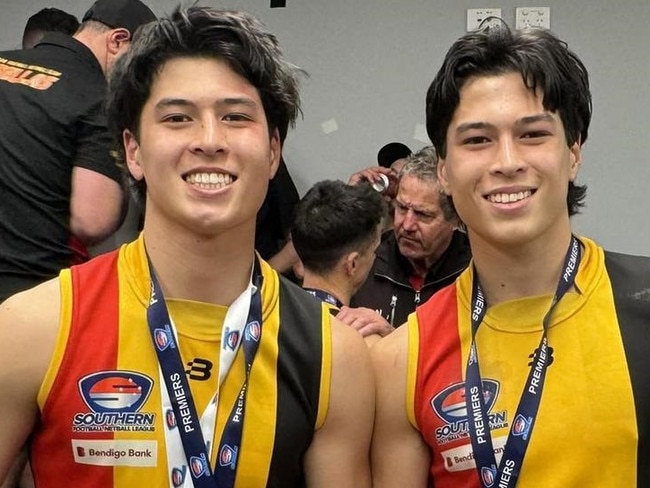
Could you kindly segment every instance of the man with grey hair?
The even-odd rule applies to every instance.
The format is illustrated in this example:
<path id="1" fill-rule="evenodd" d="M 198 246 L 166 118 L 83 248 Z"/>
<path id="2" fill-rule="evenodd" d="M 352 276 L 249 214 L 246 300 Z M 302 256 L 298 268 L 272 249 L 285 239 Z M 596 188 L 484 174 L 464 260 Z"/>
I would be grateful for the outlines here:
<path id="1" fill-rule="evenodd" d="M 465 234 L 457 230 L 458 222 L 455 213 L 441 191 L 437 177 L 437 157 L 434 147 L 426 147 L 412 155 L 400 173 L 398 192 L 393 202 L 394 210 L 393 233 L 385 239 L 377 250 L 375 262 L 367 279 L 359 291 L 352 297 L 351 306 L 373 308 L 394 327 L 401 325 L 419 304 L 423 303 L 438 290 L 454 281 L 467 265 L 470 258 L 469 248 Z"/>

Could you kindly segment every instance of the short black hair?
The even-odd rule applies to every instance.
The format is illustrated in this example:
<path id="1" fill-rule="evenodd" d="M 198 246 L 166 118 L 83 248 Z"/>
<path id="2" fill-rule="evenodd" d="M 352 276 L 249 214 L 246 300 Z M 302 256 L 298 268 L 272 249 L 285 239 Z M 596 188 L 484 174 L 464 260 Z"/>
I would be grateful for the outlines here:
<path id="1" fill-rule="evenodd" d="M 385 203 L 380 195 L 367 182 L 352 186 L 338 180 L 326 180 L 317 183 L 310 189 L 296 206 L 291 234 L 295 249 L 305 268 L 320 274 L 325 274 L 333 269 L 342 257 L 352 251 L 362 251 L 372 244 L 378 235 L 385 211 Z"/>
<path id="2" fill-rule="evenodd" d="M 57 8 L 42 8 L 41 10 L 29 17 L 25 26 L 23 36 L 23 40 L 31 31 L 56 32 L 60 32 L 69 35 L 75 34 L 80 24 L 78 20 L 75 16 Z"/>
<path id="3" fill-rule="evenodd" d="M 467 33 L 457 40 L 448 51 L 442 65 L 428 89 L 426 100 L 426 126 L 428 134 L 442 159 L 446 157 L 446 137 L 449 126 L 460 101 L 460 91 L 469 78 L 475 77 L 519 73 L 527 87 L 533 92 L 538 90 L 542 93 L 544 110 L 557 112 L 563 124 L 566 135 L 566 141 L 569 147 L 576 143 L 582 145 L 586 141 L 592 112 L 592 102 L 587 69 L 577 55 L 570 50 L 565 42 L 556 37 L 551 31 L 539 27 L 513 31 L 505 24 L 501 25 Z M 569 215 L 575 215 L 583 205 L 586 194 L 586 186 L 579 186 L 569 181 L 567 199 Z"/>

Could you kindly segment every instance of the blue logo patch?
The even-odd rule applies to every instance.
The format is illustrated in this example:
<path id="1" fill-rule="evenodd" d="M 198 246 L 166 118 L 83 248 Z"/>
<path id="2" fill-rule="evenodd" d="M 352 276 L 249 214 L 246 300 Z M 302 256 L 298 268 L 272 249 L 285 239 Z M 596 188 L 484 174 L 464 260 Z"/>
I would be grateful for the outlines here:
<path id="1" fill-rule="evenodd" d="M 527 417 L 527 418 L 520 414 L 518 414 L 515 419 L 512 426 L 512 433 L 516 436 L 521 436 L 525 441 L 528 437 L 528 435 L 532 426 L 532 417 Z"/>
<path id="2" fill-rule="evenodd" d="M 229 467 L 234 470 L 236 466 L 238 451 L 238 447 L 232 447 L 226 444 L 224 444 L 219 454 L 219 464 L 224 467 Z"/>
<path id="3" fill-rule="evenodd" d="M 466 396 L 466 386 L 464 382 L 460 382 L 449 386 L 432 398 L 430 402 L 431 406 L 437 415 L 444 421 L 451 424 L 459 421 L 467 419 Z M 488 379 L 482 379 L 482 393 L 483 403 L 487 412 L 491 411 L 498 396 L 499 388 L 499 381 Z"/>
<path id="4" fill-rule="evenodd" d="M 100 413 L 125 412 L 138 412 L 147 400 L 152 390 L 153 380 L 145 375 L 131 371 L 114 371 L 103 371 L 90 374 L 79 380 L 78 385 L 82 398 L 86 404 L 93 412 Z"/>
<path id="5" fill-rule="evenodd" d="M 261 333 L 261 329 L 260 325 L 258 321 L 253 321 L 248 323 L 245 330 L 245 336 L 247 340 L 253 340 L 258 343 L 260 338 Z"/>
<path id="6" fill-rule="evenodd" d="M 227 326 L 225 330 L 225 334 L 224 349 L 228 348 L 234 351 L 238 347 L 240 334 L 238 330 L 230 331 Z"/>
<path id="7" fill-rule="evenodd" d="M 190 469 L 194 478 L 198 478 L 208 473 L 208 465 L 206 460 L 205 455 L 201 454 L 200 456 L 191 456 L 189 460 Z"/>
<path id="8" fill-rule="evenodd" d="M 168 408 L 165 413 L 165 418 L 166 424 L 169 430 L 172 430 L 177 427 L 177 424 L 175 415 L 172 408 Z"/>
<path id="9" fill-rule="evenodd" d="M 176 467 L 172 469 L 171 476 L 172 483 L 175 488 L 181 487 L 184 483 L 187 471 L 187 466 L 183 465 L 181 469 Z"/>
<path id="10" fill-rule="evenodd" d="M 163 351 L 169 347 L 175 348 L 174 337 L 169 324 L 168 324 L 163 328 L 154 328 L 154 339 L 156 347 L 159 351 Z"/>
<path id="11" fill-rule="evenodd" d="M 481 478 L 485 487 L 489 488 L 493 485 L 496 479 L 497 469 L 494 466 L 490 467 L 481 467 Z"/>

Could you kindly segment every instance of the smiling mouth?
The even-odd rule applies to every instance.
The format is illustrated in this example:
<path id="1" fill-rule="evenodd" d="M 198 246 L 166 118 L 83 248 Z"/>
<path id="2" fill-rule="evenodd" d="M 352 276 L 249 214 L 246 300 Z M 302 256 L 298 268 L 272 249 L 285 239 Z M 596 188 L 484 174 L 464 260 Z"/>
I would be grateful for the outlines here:
<path id="1" fill-rule="evenodd" d="M 490 194 L 485 197 L 489 202 L 494 203 L 512 203 L 520 201 L 530 197 L 534 192 L 530 190 L 511 193 L 498 193 Z"/>
<path id="2" fill-rule="evenodd" d="M 184 176 L 184 180 L 191 185 L 196 186 L 202 189 L 219 189 L 227 186 L 233 183 L 235 179 L 232 175 L 221 173 L 193 173 Z"/>

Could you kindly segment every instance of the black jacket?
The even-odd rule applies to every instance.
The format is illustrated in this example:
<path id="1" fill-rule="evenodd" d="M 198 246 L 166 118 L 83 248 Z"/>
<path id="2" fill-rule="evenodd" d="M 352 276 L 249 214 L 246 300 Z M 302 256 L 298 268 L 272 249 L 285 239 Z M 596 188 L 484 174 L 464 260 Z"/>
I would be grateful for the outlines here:
<path id="1" fill-rule="evenodd" d="M 452 283 L 456 278 L 466 267 L 470 261 L 471 255 L 467 236 L 459 231 L 455 231 L 450 244 L 438 261 L 434 263 L 428 271 L 421 289 L 417 292 L 410 284 L 409 277 L 414 274 L 414 269 L 407 259 L 400 254 L 395 236 L 391 230 L 391 235 L 382 242 L 376 252 L 376 259 L 367 279 L 360 289 L 352 298 L 351 307 L 367 307 L 376 310 L 395 327 L 402 325 L 407 319 L 408 315 L 414 311 L 417 305 L 426 301 L 438 290 Z"/>

